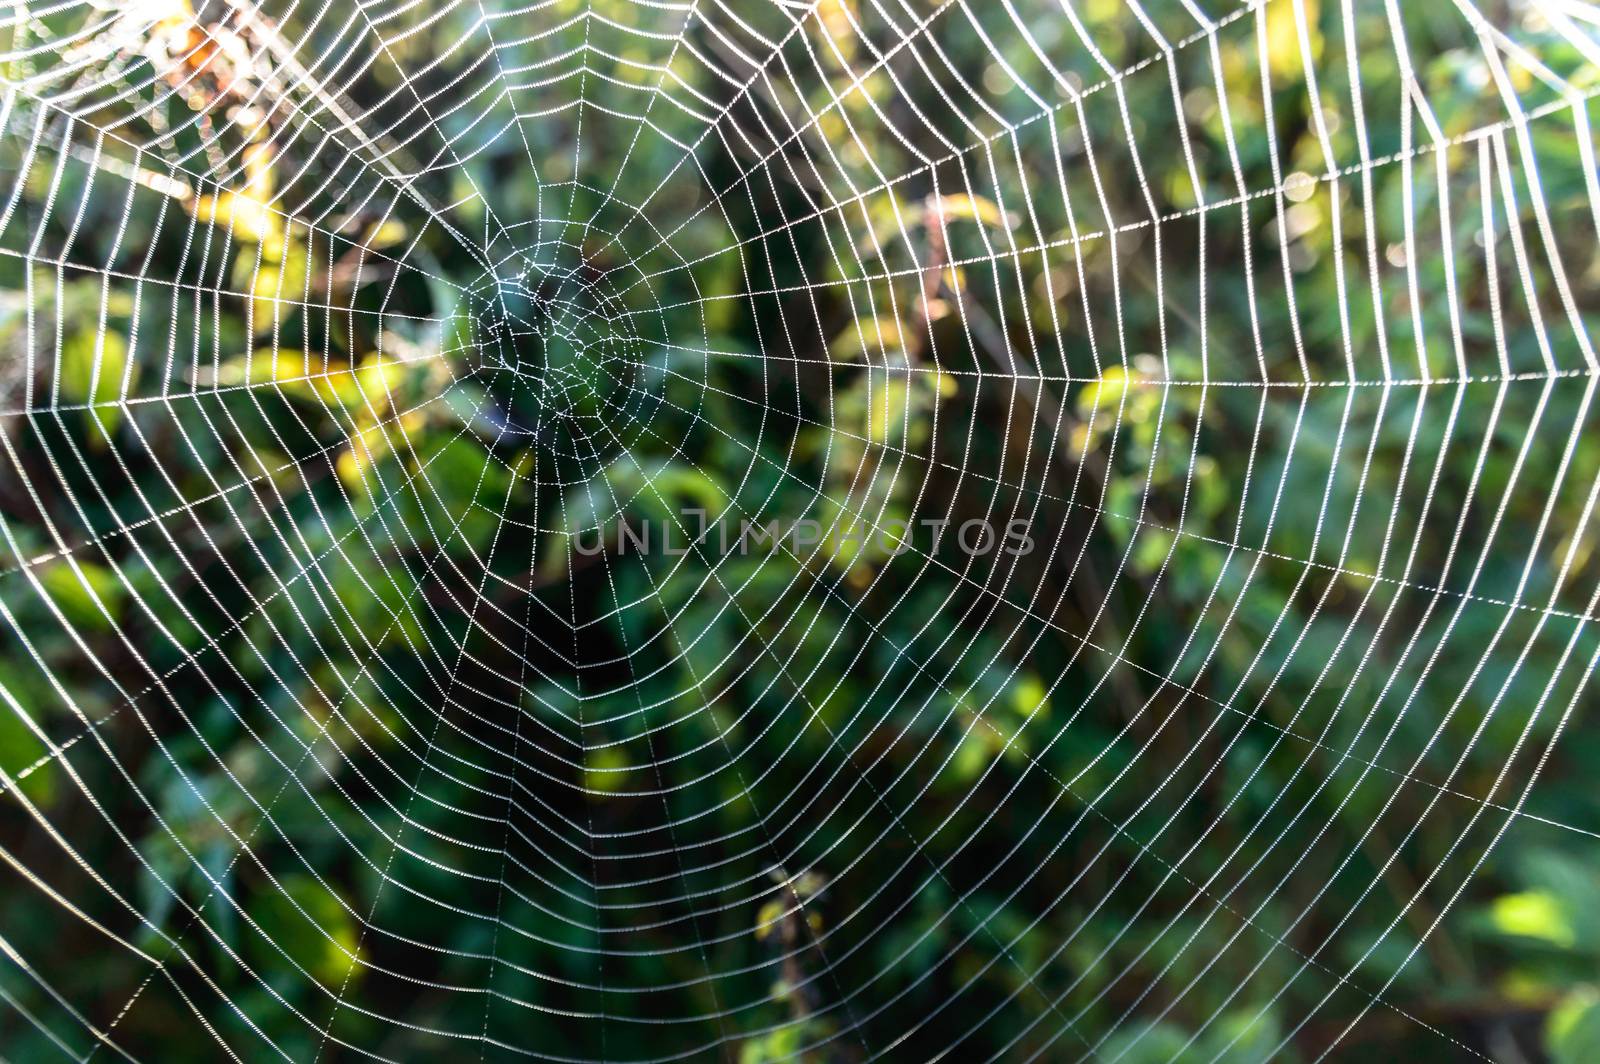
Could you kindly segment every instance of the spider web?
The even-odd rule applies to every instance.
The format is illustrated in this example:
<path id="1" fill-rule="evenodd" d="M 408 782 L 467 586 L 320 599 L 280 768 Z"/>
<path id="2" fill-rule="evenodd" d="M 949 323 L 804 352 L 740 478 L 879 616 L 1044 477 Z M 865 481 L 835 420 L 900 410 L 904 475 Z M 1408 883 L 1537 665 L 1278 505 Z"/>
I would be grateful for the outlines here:
<path id="1" fill-rule="evenodd" d="M 1596 666 L 1591 338 L 1600 201 L 1590 125 L 1600 14 L 1583 2 L 1404 4 L 1400 0 L 763 2 L 78 3 L 12 5 L 0 108 L 4 535 L 6 894 L 0 933 L 8 1040 L 70 1056 L 697 1058 L 1321 1059 L 1377 1019 L 1444 1056 L 1483 1056 L 1457 1028 L 1407 1003 L 1460 962 L 1441 929 L 1508 833 L 1596 834 L 1540 806 L 1534 788 Z"/>

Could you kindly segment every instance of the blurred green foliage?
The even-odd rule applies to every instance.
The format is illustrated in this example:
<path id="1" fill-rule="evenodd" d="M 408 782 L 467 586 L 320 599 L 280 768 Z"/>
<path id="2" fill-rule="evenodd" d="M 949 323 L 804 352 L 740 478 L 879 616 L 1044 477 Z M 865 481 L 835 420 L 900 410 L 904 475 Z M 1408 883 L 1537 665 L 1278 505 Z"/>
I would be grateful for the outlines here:
<path id="1" fill-rule="evenodd" d="M 22 206 L 0 236 L 4 432 L 0 761 L 7 782 L 3 1052 L 20 1061 L 93 1044 L 61 999 L 139 1055 L 214 1060 L 192 1010 L 248 1059 L 477 1054 L 476 1038 L 561 1057 L 858 1060 L 866 1056 L 1229 1061 L 1485 1056 L 1575 1062 L 1600 1058 L 1600 798 L 1589 775 L 1600 737 L 1582 707 L 1596 566 L 1585 501 L 1600 467 L 1581 351 L 1600 279 L 1583 122 L 1523 65 L 1506 74 L 1532 122 L 1513 129 L 1471 22 L 1440 4 L 1400 4 L 1396 15 L 1442 147 L 1407 101 L 1387 6 L 1271 2 L 1200 38 L 1178 4 L 1151 16 L 1177 49 L 1168 59 L 1122 3 L 1077 3 L 1094 56 L 1052 3 L 999 8 L 938 13 L 930 31 L 949 69 L 872 58 L 897 37 L 879 9 L 825 0 L 790 38 L 777 11 L 750 13 L 793 66 L 729 114 L 742 130 L 809 111 L 803 136 L 712 137 L 678 170 L 704 125 L 667 99 L 640 125 L 639 84 L 724 101 L 727 89 L 684 53 L 667 56 L 601 24 L 584 72 L 519 90 L 517 121 L 453 79 L 504 77 L 581 39 L 588 23 L 535 40 L 496 20 L 498 74 L 484 66 L 478 6 L 397 5 L 346 96 L 410 169 L 460 138 L 414 185 L 455 234 L 366 166 L 352 174 L 289 113 L 239 112 L 218 132 L 188 120 L 213 104 L 204 74 L 136 119 L 126 99 L 78 122 L 20 99 L 0 150 Z M 571 344 L 618 347 L 541 391 L 487 358 L 509 326 L 484 310 L 482 247 L 530 270 L 535 298 L 572 299 Z M 735 523 L 814 517 L 826 530 L 817 554 L 579 556 L 574 535 L 691 521 L 686 509 Z M 1031 520 L 1037 552 L 978 564 L 916 532 L 906 554 L 843 533 L 933 516 Z M 1559 33 L 1519 14 L 1507 32 L 1580 93 L 1596 73 Z M 126 159 L 127 142 L 172 130 L 139 164 L 190 189 L 135 188 L 62 144 Z M 524 18 L 543 29 L 587 10 L 629 27 L 644 16 L 622 0 L 564 1 Z M 337 31 L 300 10 L 272 31 L 316 54 Z M 82 11 L 41 12 L 11 46 L 79 32 Z M 564 405 L 548 434 L 517 431 L 526 411 Z M 59 139 L 23 172 L 36 121 Z M 1570 313 L 1557 296 L 1557 259 L 1578 296 Z M 691 23 L 702 55 L 732 46 Z M 150 33 L 188 32 L 181 10 Z"/>

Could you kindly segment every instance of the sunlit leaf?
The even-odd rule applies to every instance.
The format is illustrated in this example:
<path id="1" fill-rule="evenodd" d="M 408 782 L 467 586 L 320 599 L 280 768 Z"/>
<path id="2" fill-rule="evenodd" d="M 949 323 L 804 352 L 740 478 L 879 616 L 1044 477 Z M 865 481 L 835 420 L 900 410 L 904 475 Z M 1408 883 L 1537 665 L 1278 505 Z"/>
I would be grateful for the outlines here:
<path id="1" fill-rule="evenodd" d="M 107 435 L 115 431 L 123 416 L 123 408 L 116 404 L 122 395 L 125 374 L 131 379 L 127 338 L 113 329 L 102 332 L 87 328 L 75 332 L 63 343 L 60 358 L 60 387 L 63 398 L 71 402 L 91 405 L 96 409 L 86 412 L 85 420 L 92 423 L 97 419 Z"/>
<path id="2" fill-rule="evenodd" d="M 1080 414 L 1086 415 L 1092 411 L 1116 407 L 1126 391 L 1140 382 L 1137 374 L 1120 365 L 1114 365 L 1107 368 L 1098 379 L 1084 386 L 1078 393 L 1076 404 Z"/>
<path id="3" fill-rule="evenodd" d="M 274 181 L 271 152 L 266 144 L 252 144 L 245 151 L 246 181 L 240 188 L 197 197 L 190 208 L 198 220 L 231 230 L 235 239 L 257 243 L 277 235 L 282 226 L 282 215 L 270 206 L 274 193 Z"/>
<path id="4" fill-rule="evenodd" d="M 392 453 L 397 445 L 420 432 L 425 422 L 425 416 L 419 412 L 407 413 L 395 423 L 381 423 L 365 410 L 357 414 L 357 431 L 352 435 L 349 446 L 336 458 L 336 470 L 342 482 L 352 491 L 365 492 L 376 486 L 369 480 L 368 473 L 382 459 Z"/>
<path id="5" fill-rule="evenodd" d="M 126 589 L 109 568 L 95 562 L 63 560 L 49 564 L 39 572 L 38 578 L 66 619 L 81 629 L 104 631 L 110 630 L 120 617 L 126 597 Z"/>
<path id="6" fill-rule="evenodd" d="M 1035 713 L 1039 716 L 1049 716 L 1050 706 L 1046 686 L 1036 674 L 1029 673 L 1018 677 L 1011 689 L 1011 699 L 1013 711 L 1019 715 L 1024 716 Z"/>
<path id="7" fill-rule="evenodd" d="M 757 940 L 764 940 L 780 929 L 788 904 L 786 899 L 775 899 L 764 904 L 757 915 L 754 934 Z"/>
<path id="8" fill-rule="evenodd" d="M 1576 931 L 1562 901 L 1554 895 L 1544 891 L 1527 891 L 1500 896 L 1490 905 L 1490 919 L 1495 928 L 1505 934 L 1542 940 L 1557 947 L 1568 948 L 1576 943 Z"/>
<path id="9" fill-rule="evenodd" d="M 363 411 L 369 407 L 379 415 L 387 408 L 394 388 L 405 378 L 404 364 L 368 356 L 354 371 L 344 360 L 325 360 L 320 356 L 309 356 L 300 350 L 262 348 L 248 356 L 232 359 L 224 364 L 217 376 L 219 385 L 258 385 L 275 384 L 292 397 L 324 405 L 332 404 Z"/>
<path id="10" fill-rule="evenodd" d="M 875 318 L 864 318 L 854 322 L 835 337 L 829 346 L 830 357 L 837 362 L 849 362 L 873 355 L 897 351 L 902 348 L 904 333 L 898 321 L 892 318 L 879 317 Z"/>
<path id="11" fill-rule="evenodd" d="M 371 226 L 363 242 L 368 249 L 379 250 L 395 246 L 407 240 L 410 235 L 409 229 L 402 221 L 391 218 L 380 223 L 376 223 Z"/>
<path id="12" fill-rule="evenodd" d="M 994 201 L 985 197 L 962 193 L 938 197 L 938 213 L 947 220 L 972 220 L 996 228 L 1010 228 L 1016 224 L 1015 217 L 1003 212 Z"/>
<path id="13" fill-rule="evenodd" d="M 1309 35 L 1309 50 L 1313 61 L 1321 54 L 1322 38 L 1318 28 L 1319 0 L 1274 0 L 1265 5 L 1260 16 L 1266 19 L 1266 42 L 1265 51 L 1273 76 L 1281 81 L 1298 81 L 1304 77 L 1298 16 L 1302 12 Z"/>

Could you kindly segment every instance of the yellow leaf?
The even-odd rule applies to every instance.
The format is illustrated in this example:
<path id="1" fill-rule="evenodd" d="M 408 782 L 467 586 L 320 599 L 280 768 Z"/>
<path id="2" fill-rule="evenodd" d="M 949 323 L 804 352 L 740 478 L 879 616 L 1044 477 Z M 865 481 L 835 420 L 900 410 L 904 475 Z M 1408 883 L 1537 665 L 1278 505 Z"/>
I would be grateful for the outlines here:
<path id="1" fill-rule="evenodd" d="M 308 262 L 305 247 L 297 241 L 270 237 L 262 244 L 261 263 L 258 267 L 254 255 L 243 255 L 236 261 L 236 274 L 250 273 L 247 280 L 251 293 L 252 327 L 257 335 L 267 333 L 287 319 L 307 297 Z"/>
<path id="2" fill-rule="evenodd" d="M 294 382 L 302 379 L 320 368 L 301 351 L 288 349 L 259 349 L 247 359 L 242 357 L 230 360 L 223 365 L 217 376 L 218 385 L 255 385 L 273 382 Z"/>
<path id="3" fill-rule="evenodd" d="M 198 197 L 192 209 L 197 219 L 225 228 L 231 226 L 234 237 L 252 242 L 259 242 L 273 233 L 272 214 L 263 204 L 241 193 L 224 192 L 219 194 Z"/>
<path id="4" fill-rule="evenodd" d="M 342 452 L 336 461 L 336 470 L 342 482 L 352 491 L 364 491 L 369 486 L 365 473 L 394 450 L 397 442 L 408 438 L 423 427 L 425 416 L 419 412 L 412 412 L 399 419 L 398 427 L 380 424 L 364 411 L 358 417 L 358 430 L 351 438 L 349 448 Z"/>
<path id="5" fill-rule="evenodd" d="M 1116 407 L 1125 392 L 1139 383 L 1139 376 L 1119 364 L 1106 368 L 1099 379 L 1088 384 L 1078 394 L 1077 407 L 1080 414 L 1086 415 L 1092 411 Z"/>
<path id="6" fill-rule="evenodd" d="M 251 323 L 254 333 L 258 335 L 270 332 L 286 317 L 284 299 L 290 296 L 282 269 L 278 266 L 264 265 L 254 273 L 251 283 Z"/>
<path id="7" fill-rule="evenodd" d="M 270 207 L 274 191 L 274 181 L 269 148 L 263 144 L 252 144 L 244 150 L 246 181 L 241 188 L 198 197 L 190 208 L 197 219 L 221 227 L 230 228 L 236 239 L 252 242 L 261 242 L 278 235 L 282 222 L 281 216 Z"/>
<path id="8" fill-rule="evenodd" d="M 336 471 L 342 483 L 351 491 L 363 491 L 367 486 L 365 472 L 392 449 L 382 427 L 368 424 L 352 436 L 349 448 L 341 453 L 336 461 Z"/>
<path id="9" fill-rule="evenodd" d="M 364 243 L 367 248 L 377 250 L 392 247 L 405 241 L 409 235 L 409 230 L 403 222 L 395 219 L 390 219 L 370 227 Z"/>
<path id="10" fill-rule="evenodd" d="M 784 915 L 785 906 L 783 900 L 775 899 L 764 904 L 757 915 L 755 930 L 755 938 L 764 941 L 775 930 L 779 927 Z"/>
<path id="11" fill-rule="evenodd" d="M 262 348 L 255 351 L 249 359 L 239 358 L 225 363 L 217 377 L 218 385 L 257 385 L 276 383 L 288 394 L 301 399 L 366 411 L 369 405 L 379 415 L 388 408 L 393 391 L 404 379 L 404 364 L 370 355 L 354 370 L 343 360 L 323 360 L 299 350 Z"/>
<path id="12" fill-rule="evenodd" d="M 1018 714 L 1024 716 L 1037 712 L 1039 716 L 1048 716 L 1050 708 L 1047 690 L 1044 684 L 1037 675 L 1028 674 L 1018 679 L 1011 692 L 1013 710 Z"/>
<path id="13" fill-rule="evenodd" d="M 879 317 L 866 319 L 853 323 L 838 335 L 829 345 L 829 354 L 834 361 L 847 362 L 874 354 L 902 350 L 904 333 L 898 321 L 892 318 Z"/>
<path id="14" fill-rule="evenodd" d="M 367 402 L 380 412 L 387 408 L 394 391 L 404 380 L 406 372 L 404 364 L 392 359 L 385 360 L 374 353 L 363 359 L 356 373 L 356 381 Z"/>
<path id="15" fill-rule="evenodd" d="M 852 27 L 851 13 L 848 8 L 845 0 L 820 0 L 816 8 L 817 23 L 820 27 L 825 38 L 832 41 L 847 64 L 856 54 L 858 35 Z"/>
<path id="16" fill-rule="evenodd" d="M 966 219 L 976 221 L 995 228 L 1011 228 L 1017 221 L 1014 215 L 1002 211 L 994 201 L 985 197 L 963 194 L 940 196 L 938 200 L 938 212 L 947 221 Z"/>
<path id="17" fill-rule="evenodd" d="M 1270 0 L 1265 9 L 1266 58 L 1271 72 L 1276 78 L 1287 81 L 1300 81 L 1304 76 L 1297 10 L 1303 11 L 1305 23 L 1309 33 L 1309 52 L 1314 62 L 1320 54 L 1323 41 L 1318 27 L 1319 17 L 1319 0 Z"/>
<path id="18" fill-rule="evenodd" d="M 1500 896 L 1491 904 L 1490 917 L 1495 928 L 1507 934 L 1542 940 L 1558 947 L 1568 948 L 1576 944 L 1576 932 L 1564 905 L 1556 896 L 1544 891 L 1527 891 Z"/>

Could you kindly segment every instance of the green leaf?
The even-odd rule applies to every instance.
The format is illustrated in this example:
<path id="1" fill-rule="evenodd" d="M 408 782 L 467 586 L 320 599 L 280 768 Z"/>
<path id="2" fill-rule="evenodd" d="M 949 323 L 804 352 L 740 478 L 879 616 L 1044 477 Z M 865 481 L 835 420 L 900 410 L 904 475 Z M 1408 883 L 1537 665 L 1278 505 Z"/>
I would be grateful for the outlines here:
<path id="1" fill-rule="evenodd" d="M 1585 1064 L 1600 1059 L 1600 989 L 1586 985 L 1569 992 L 1547 1017 L 1545 1027 L 1545 1044 L 1553 1064 Z"/>
<path id="2" fill-rule="evenodd" d="M 107 437 L 114 432 L 123 415 L 123 408 L 115 404 L 122 398 L 123 379 L 128 370 L 128 345 L 126 337 L 120 332 L 109 330 L 102 333 L 92 328 L 83 328 L 73 333 L 61 346 L 59 365 L 61 395 L 71 403 L 89 404 L 93 409 L 84 412 L 86 423 L 101 425 Z"/>
<path id="3" fill-rule="evenodd" d="M 585 786 L 590 790 L 611 793 L 621 790 L 627 782 L 629 764 L 625 755 L 619 747 L 601 747 L 587 751 L 584 778 Z"/>
<path id="4" fill-rule="evenodd" d="M 1011 689 L 1011 698 L 1013 711 L 1022 718 L 1036 712 L 1039 717 L 1049 716 L 1050 705 L 1046 686 L 1037 674 L 1027 673 L 1018 677 Z"/>
<path id="5" fill-rule="evenodd" d="M 740 1047 L 739 1064 L 764 1064 L 795 1059 L 801 1043 L 804 1026 L 798 1023 L 781 1027 L 762 1036 L 748 1040 Z"/>
<path id="6" fill-rule="evenodd" d="M 49 565 L 38 574 L 38 579 L 67 620 L 79 628 L 96 631 L 110 631 L 120 616 L 125 598 L 125 589 L 110 568 L 91 562 L 65 560 Z"/>
<path id="7" fill-rule="evenodd" d="M 1211 1059 L 1226 1060 L 1235 1064 L 1263 1064 L 1272 1059 L 1272 1050 L 1280 1040 L 1281 1030 L 1271 1013 L 1261 1014 L 1256 1008 L 1246 1007 L 1222 1015 L 1212 1032 L 1205 1051 L 1197 1055 L 1198 1059 Z"/>
<path id="8" fill-rule="evenodd" d="M 325 987 L 340 987 L 360 975 L 358 964 L 361 958 L 355 917 L 342 901 L 320 882 L 308 874 L 283 877 L 277 886 L 267 885 L 251 909 L 252 917 L 266 934 Z M 256 948 L 261 957 L 280 967 L 283 963 L 273 947 L 258 941 Z"/>
<path id="9" fill-rule="evenodd" d="M 37 804 L 47 803 L 55 790 L 54 761 L 40 761 L 45 752 L 45 745 L 24 718 L 28 711 L 4 684 L 0 684 L 0 768 L 17 783 L 18 787 L 27 798 Z"/>

